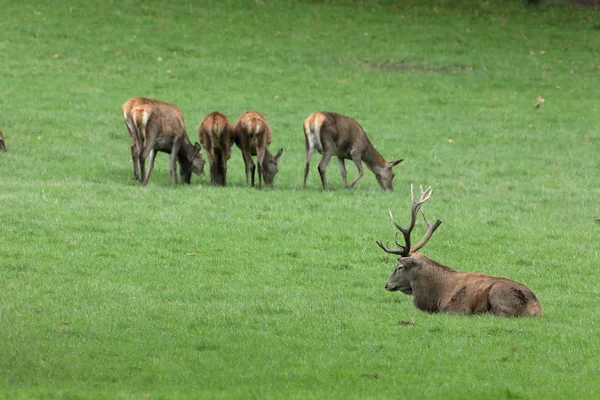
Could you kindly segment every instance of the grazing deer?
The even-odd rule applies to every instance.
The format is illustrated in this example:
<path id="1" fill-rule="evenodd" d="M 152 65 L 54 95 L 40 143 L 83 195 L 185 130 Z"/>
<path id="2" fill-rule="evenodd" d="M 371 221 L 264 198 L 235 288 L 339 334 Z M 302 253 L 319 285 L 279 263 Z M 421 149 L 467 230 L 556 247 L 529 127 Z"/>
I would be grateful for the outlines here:
<path id="1" fill-rule="evenodd" d="M 226 186 L 227 162 L 231 155 L 231 143 L 234 132 L 234 127 L 225 114 L 215 111 L 206 116 L 200 124 L 198 130 L 199 134 L 199 138 L 208 155 L 210 166 L 210 175 L 211 185 Z"/>
<path id="2" fill-rule="evenodd" d="M 5 152 L 7 150 L 6 147 L 3 134 L 0 130 L 0 152 Z"/>
<path id="3" fill-rule="evenodd" d="M 363 175 L 362 161 L 375 175 L 378 183 L 383 191 L 393 191 L 392 183 L 394 176 L 393 167 L 403 161 L 403 159 L 387 162 L 372 145 L 362 127 L 352 118 L 333 112 L 325 112 L 319 111 L 311 114 L 305 121 L 303 125 L 305 136 L 306 161 L 304 175 L 303 189 L 305 188 L 312 154 L 315 149 L 323 155 L 318 167 L 324 190 L 328 190 L 326 175 L 326 168 L 332 156 L 337 156 L 341 174 L 345 188 L 352 188 Z M 355 164 L 358 170 L 358 176 L 348 185 L 346 176 L 345 159 L 351 159 Z"/>
<path id="4" fill-rule="evenodd" d="M 132 140 L 131 151 L 134 168 L 134 179 L 139 180 L 142 185 L 147 184 L 154 166 L 155 157 L 158 151 L 170 153 L 170 171 L 174 184 L 177 184 L 177 160 L 180 165 L 180 172 L 183 183 L 189 184 L 192 172 L 199 174 L 203 174 L 204 162 L 202 157 L 200 144 L 192 145 L 186 133 L 184 120 L 180 110 L 175 104 L 163 102 L 159 100 L 136 97 L 129 100 L 122 105 L 123 116 L 129 133 Z M 145 160 L 149 156 L 150 166 L 146 173 Z M 138 170 L 138 164 L 141 171 L 141 176 Z"/>
<path id="5" fill-rule="evenodd" d="M 541 306 L 533 292 L 525 286 L 512 280 L 480 273 L 456 271 L 416 252 L 424 246 L 442 222 L 438 219 L 431 225 L 422 213 L 427 230 L 423 238 L 415 245 L 411 244 L 411 233 L 415 225 L 417 215 L 421 207 L 431 196 L 431 187 L 424 191 L 420 187 L 420 199 L 415 201 L 411 184 L 411 219 L 407 228 L 401 227 L 394 219 L 390 211 L 391 220 L 398 230 L 395 241 L 398 249 L 390 249 L 380 241 L 376 243 L 387 253 L 400 255 L 399 263 L 384 288 L 389 291 L 401 291 L 406 294 L 414 296 L 413 302 L 416 308 L 429 312 L 438 312 L 472 314 L 489 312 L 497 316 L 542 316 Z M 398 232 L 404 236 L 404 245 L 398 242 Z"/>
<path id="6" fill-rule="evenodd" d="M 259 184 L 259 188 L 262 188 L 262 183 L 263 179 L 266 186 L 272 186 L 274 178 L 278 171 L 278 161 L 283 152 L 283 148 L 281 148 L 274 157 L 267 148 L 271 144 L 272 135 L 271 128 L 263 115 L 256 111 L 247 111 L 238 118 L 235 125 L 234 142 L 241 151 L 244 159 L 246 174 L 246 184 L 249 185 L 251 176 L 251 186 L 254 186 L 255 166 L 251 156 L 257 156 Z"/>

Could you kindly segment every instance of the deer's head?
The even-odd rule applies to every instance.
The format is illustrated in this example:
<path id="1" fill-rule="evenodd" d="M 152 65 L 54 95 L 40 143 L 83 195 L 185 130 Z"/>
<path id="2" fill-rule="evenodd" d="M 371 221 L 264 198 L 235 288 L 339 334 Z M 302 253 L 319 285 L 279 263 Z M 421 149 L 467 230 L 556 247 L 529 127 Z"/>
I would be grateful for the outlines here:
<path id="1" fill-rule="evenodd" d="M 194 151 L 192 156 L 189 160 L 192 166 L 192 172 L 198 175 L 204 175 L 204 169 L 205 161 L 202 155 L 201 150 L 201 146 L 197 141 L 194 145 Z"/>
<path id="2" fill-rule="evenodd" d="M 381 189 L 385 191 L 393 191 L 393 180 L 395 176 L 392 168 L 397 165 L 403 161 L 403 159 L 387 162 L 386 162 L 384 166 L 377 171 L 376 176 L 377 181 Z"/>
<path id="3" fill-rule="evenodd" d="M 264 184 L 267 186 L 272 186 L 275 176 L 278 172 L 278 161 L 281 156 L 283 152 L 283 148 L 281 148 L 274 157 L 270 152 L 266 152 L 263 162 L 263 170 Z"/>
<path id="4" fill-rule="evenodd" d="M 420 190 L 420 197 L 418 201 L 415 201 L 412 183 L 411 185 L 411 219 L 408 227 L 404 228 L 397 223 L 390 210 L 390 217 L 393 224 L 398 230 L 395 236 L 395 241 L 397 248 L 389 248 L 386 242 L 385 246 L 380 240 L 376 242 L 385 252 L 400 255 L 399 262 L 397 266 L 385 287 L 386 290 L 393 291 L 399 290 L 406 294 L 412 294 L 412 288 L 410 284 L 413 275 L 417 269 L 421 267 L 425 257 L 416 252 L 420 249 L 427 243 L 436 229 L 441 225 L 441 221 L 438 219 L 431 225 L 421 210 L 427 231 L 421 240 L 414 245 L 411 245 L 411 234 L 416 223 L 417 215 L 423 203 L 429 200 L 431 196 L 432 190 L 429 186 L 425 191 L 421 185 Z M 404 240 L 404 244 L 399 243 L 398 238 L 398 233 L 402 233 Z"/>

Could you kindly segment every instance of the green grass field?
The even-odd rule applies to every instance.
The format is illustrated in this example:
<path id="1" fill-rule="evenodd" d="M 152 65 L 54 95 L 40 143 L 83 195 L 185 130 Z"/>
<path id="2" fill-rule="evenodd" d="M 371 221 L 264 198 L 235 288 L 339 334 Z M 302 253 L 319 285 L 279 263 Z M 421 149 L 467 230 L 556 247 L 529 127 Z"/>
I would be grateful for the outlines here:
<path id="1" fill-rule="evenodd" d="M 500 399 L 593 399 L 600 389 L 599 239 L 600 235 L 600 111 L 599 94 L 600 15 L 597 10 L 558 3 L 528 8 L 518 1 L 304 1 L 142 2 L 131 0 L 96 2 L 0 1 L 0 123 L 9 151 L 0 157 L 0 398 L 15 399 L 337 398 Z M 244 164 L 237 148 L 229 164 L 228 188 L 212 188 L 208 176 L 193 176 L 191 186 L 172 186 L 166 155 L 160 154 L 148 187 L 133 182 L 128 137 L 119 106 L 133 96 L 153 97 L 178 104 L 186 119 L 188 135 L 197 142 L 197 125 L 207 113 L 218 109 L 234 120 L 246 109 L 261 110 L 273 128 L 272 150 L 285 149 L 273 190 L 245 187 Z M 402 223 L 408 220 L 410 183 L 434 186 L 434 192 L 424 211 L 444 222 L 422 252 L 452 268 L 508 277 L 528 285 L 537 295 L 545 312 L 543 318 L 524 319 L 428 314 L 414 309 L 411 297 L 383 290 L 397 260 L 379 249 L 374 241 L 394 239 L 387 209 Z M 320 156 L 313 157 L 307 190 L 301 191 L 304 163 L 303 119 L 316 110 L 336 111 L 356 118 L 385 159 L 406 159 L 397 167 L 393 193 L 382 193 L 369 170 L 353 190 L 344 190 L 335 159 L 328 168 L 330 192 L 323 192 L 316 167 Z M 348 162 L 349 179 L 357 173 Z M 536 96 L 546 101 L 537 109 Z"/>

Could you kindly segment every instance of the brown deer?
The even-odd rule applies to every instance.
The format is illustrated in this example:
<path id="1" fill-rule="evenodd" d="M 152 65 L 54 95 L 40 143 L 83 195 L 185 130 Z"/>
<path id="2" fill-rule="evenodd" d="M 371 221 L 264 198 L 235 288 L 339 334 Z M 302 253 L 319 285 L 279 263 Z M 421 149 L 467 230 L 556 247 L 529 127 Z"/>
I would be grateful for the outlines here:
<path id="1" fill-rule="evenodd" d="M 427 230 L 423 238 L 415 245 L 411 245 L 411 236 L 421 205 L 431 197 L 431 186 L 425 191 L 420 187 L 420 199 L 415 201 L 411 184 L 411 219 L 407 228 L 401 227 L 394 219 L 390 211 L 391 220 L 398 230 L 395 241 L 398 249 L 391 249 L 377 240 L 377 244 L 388 253 L 400 255 L 399 263 L 384 288 L 389 291 L 399 291 L 414 296 L 413 302 L 416 308 L 433 313 L 437 312 L 471 314 L 488 312 L 498 316 L 542 316 L 541 306 L 533 292 L 522 284 L 506 278 L 496 277 L 481 273 L 456 271 L 416 252 L 424 246 L 442 222 L 438 219 L 431 225 L 422 213 Z M 398 243 L 398 232 L 403 234 L 404 244 Z"/>
<path id="2" fill-rule="evenodd" d="M 231 144 L 234 132 L 234 127 L 225 114 L 215 111 L 206 116 L 200 124 L 198 131 L 200 141 L 207 152 L 210 165 L 210 175 L 211 185 L 226 186 L 227 162 L 231 155 Z"/>
<path id="3" fill-rule="evenodd" d="M 332 156 L 337 156 L 341 174 L 345 188 L 352 188 L 363 175 L 362 161 L 375 175 L 378 183 L 383 191 L 393 191 L 392 183 L 394 176 L 392 168 L 404 160 L 403 159 L 387 162 L 372 145 L 362 127 L 352 118 L 333 112 L 318 111 L 311 114 L 305 121 L 303 126 L 305 137 L 306 161 L 304 175 L 303 190 L 305 188 L 310 166 L 310 160 L 314 149 L 323 155 L 318 168 L 324 190 L 328 190 L 326 175 L 326 168 Z M 352 159 L 358 170 L 358 176 L 348 185 L 346 176 L 345 159 Z"/>
<path id="4" fill-rule="evenodd" d="M 2 131 L 0 131 L 0 152 L 5 152 L 7 150 L 6 147 L 4 137 Z"/>
<path id="5" fill-rule="evenodd" d="M 184 120 L 180 110 L 175 104 L 163 102 L 159 100 L 137 97 L 129 100 L 122 105 L 123 116 L 130 136 L 132 140 L 131 151 L 134 168 L 134 179 L 139 180 L 142 185 L 147 184 L 154 166 L 155 157 L 158 151 L 170 153 L 170 174 L 175 185 L 177 182 L 177 160 L 180 165 L 180 172 L 183 183 L 189 184 L 191 179 L 191 173 L 203 174 L 204 160 L 201 153 L 201 147 L 199 143 L 192 145 L 186 133 Z M 145 159 L 150 156 L 150 164 L 147 173 L 145 166 Z M 139 175 L 138 165 L 141 171 Z"/>
<path id="6" fill-rule="evenodd" d="M 272 134 L 270 126 L 263 115 L 256 111 L 247 111 L 238 118 L 235 125 L 234 141 L 237 146 L 241 150 L 245 165 L 246 177 L 246 184 L 249 185 L 251 180 L 251 186 L 254 186 L 255 178 L 255 165 L 251 156 L 257 156 L 259 188 L 262 188 L 263 179 L 266 186 L 272 186 L 274 178 L 278 171 L 278 161 L 284 151 L 282 147 L 274 157 L 268 149 L 272 139 Z"/>

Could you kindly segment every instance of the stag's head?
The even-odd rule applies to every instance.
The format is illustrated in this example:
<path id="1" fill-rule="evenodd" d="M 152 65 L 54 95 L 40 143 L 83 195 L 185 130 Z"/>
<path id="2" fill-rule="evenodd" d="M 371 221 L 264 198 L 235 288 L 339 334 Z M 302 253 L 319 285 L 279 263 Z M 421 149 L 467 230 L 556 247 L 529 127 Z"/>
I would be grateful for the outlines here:
<path id="1" fill-rule="evenodd" d="M 263 162 L 264 184 L 267 186 L 272 186 L 275 176 L 278 172 L 278 161 L 281 156 L 283 152 L 283 148 L 281 148 L 274 157 L 268 150 L 266 153 Z"/>
<path id="2" fill-rule="evenodd" d="M 393 180 L 395 176 L 392 168 L 403 161 L 403 159 L 388 162 L 375 173 L 377 181 L 381 189 L 385 191 L 393 191 Z"/>
<path id="3" fill-rule="evenodd" d="M 398 248 L 389 248 L 386 242 L 385 246 L 380 240 L 376 242 L 385 252 L 400 255 L 399 262 L 397 266 L 385 287 L 386 290 L 393 291 L 399 290 L 406 294 L 412 294 L 412 289 L 410 284 L 412 276 L 416 269 L 422 265 L 423 256 L 416 252 L 420 249 L 427 243 L 436 229 L 442 224 L 438 218 L 433 224 L 429 223 L 423 211 L 421 211 L 427 231 L 422 239 L 417 244 L 411 245 L 411 233 L 415 226 L 418 213 L 423 203 L 429 200 L 431 196 L 432 190 L 429 186 L 425 191 L 421 185 L 420 190 L 420 196 L 419 200 L 415 201 L 412 183 L 411 186 L 411 218 L 408 227 L 403 227 L 398 224 L 390 211 L 390 217 L 393 224 L 398 230 L 395 236 L 395 242 Z M 398 241 L 398 233 L 402 233 L 404 240 L 404 245 Z"/>

